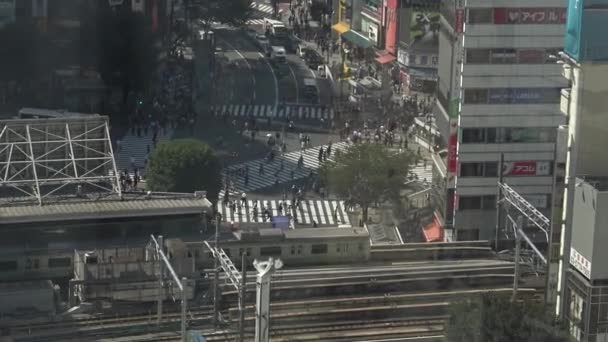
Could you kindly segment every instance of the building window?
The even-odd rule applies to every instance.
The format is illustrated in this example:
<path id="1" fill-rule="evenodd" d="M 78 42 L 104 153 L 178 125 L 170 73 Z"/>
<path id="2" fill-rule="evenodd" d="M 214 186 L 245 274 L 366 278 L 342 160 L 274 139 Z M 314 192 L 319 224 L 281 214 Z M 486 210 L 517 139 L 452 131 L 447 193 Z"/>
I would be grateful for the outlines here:
<path id="1" fill-rule="evenodd" d="M 491 53 L 491 64 L 517 64 L 517 53 L 515 49 L 493 49 Z"/>
<path id="2" fill-rule="evenodd" d="M 468 14 L 467 23 L 472 24 L 489 24 L 493 22 L 493 15 L 492 8 L 468 8 Z"/>
<path id="3" fill-rule="evenodd" d="M 296 248 L 293 244 L 291 247 L 291 255 L 295 255 L 296 251 Z"/>
<path id="4" fill-rule="evenodd" d="M 316 244 L 311 246 L 311 253 L 314 254 L 326 254 L 328 250 L 327 244 Z"/>
<path id="5" fill-rule="evenodd" d="M 482 209 L 487 209 L 485 210 L 497 208 L 496 207 L 496 196 L 494 195 L 485 195 L 487 196 L 482 196 Z"/>
<path id="6" fill-rule="evenodd" d="M 458 202 L 459 210 L 475 210 L 486 209 L 484 210 L 493 209 L 496 207 L 496 195 L 487 195 L 485 196 L 459 196 Z"/>
<path id="7" fill-rule="evenodd" d="M 463 177 L 478 177 L 483 175 L 483 163 L 461 163 L 460 166 L 460 176 Z"/>
<path id="8" fill-rule="evenodd" d="M 481 209 L 481 204 L 482 200 L 480 196 L 460 196 L 458 200 L 458 206 L 459 210 L 470 210 Z"/>
<path id="9" fill-rule="evenodd" d="M 461 139 L 461 143 L 495 143 L 497 140 L 497 128 L 466 128 L 462 130 Z"/>
<path id="10" fill-rule="evenodd" d="M 496 162 L 487 162 L 485 163 L 484 164 L 484 177 L 497 177 L 498 175 L 498 163 Z"/>
<path id="11" fill-rule="evenodd" d="M 282 251 L 281 247 L 279 246 L 270 246 L 268 247 L 261 247 L 260 250 L 260 255 L 263 256 L 280 256 Z"/>
<path id="12" fill-rule="evenodd" d="M 469 104 L 484 104 L 488 102 L 488 93 L 487 89 L 464 89 L 464 103 Z"/>
<path id="13" fill-rule="evenodd" d="M 48 261 L 48 266 L 49 268 L 68 267 L 71 265 L 71 260 L 68 256 L 64 258 L 49 258 Z"/>
<path id="14" fill-rule="evenodd" d="M 484 131 L 486 130 L 483 128 L 468 128 L 462 130 L 462 137 L 461 142 L 464 143 L 481 143 L 485 142 Z"/>
<path id="15" fill-rule="evenodd" d="M 475 64 L 485 64 L 490 63 L 490 50 L 486 49 L 467 49 L 466 52 L 466 63 Z"/>

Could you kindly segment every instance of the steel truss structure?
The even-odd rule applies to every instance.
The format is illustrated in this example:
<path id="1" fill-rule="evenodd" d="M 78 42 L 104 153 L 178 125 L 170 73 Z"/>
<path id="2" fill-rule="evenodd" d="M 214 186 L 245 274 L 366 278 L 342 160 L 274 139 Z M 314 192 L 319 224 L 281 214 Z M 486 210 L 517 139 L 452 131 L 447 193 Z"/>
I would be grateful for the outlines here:
<path id="1" fill-rule="evenodd" d="M 536 226 L 544 233 L 547 245 L 549 241 L 550 220 L 508 185 L 502 182 L 498 182 L 499 194 L 498 202 L 503 204 L 503 206 L 507 211 L 507 222 L 510 222 L 518 245 L 520 240 L 524 240 L 533 253 L 530 255 L 533 262 L 533 268 L 538 271 L 543 271 L 547 265 L 547 261 L 545 256 L 536 246 L 532 240 L 526 234 L 523 230 L 523 223 L 522 219 L 525 218 Z M 511 207 L 517 210 L 521 219 L 514 219 L 508 212 L 509 207 Z M 516 258 L 519 259 L 519 254 Z"/>
<path id="2" fill-rule="evenodd" d="M 0 122 L 0 196 L 11 201 L 36 201 L 42 206 L 46 198 L 53 196 L 54 201 L 61 196 L 80 196 L 90 192 L 112 195 L 121 195 L 120 180 L 113 153 L 107 118 L 102 116 L 93 116 L 89 118 L 34 119 L 7 120 Z"/>

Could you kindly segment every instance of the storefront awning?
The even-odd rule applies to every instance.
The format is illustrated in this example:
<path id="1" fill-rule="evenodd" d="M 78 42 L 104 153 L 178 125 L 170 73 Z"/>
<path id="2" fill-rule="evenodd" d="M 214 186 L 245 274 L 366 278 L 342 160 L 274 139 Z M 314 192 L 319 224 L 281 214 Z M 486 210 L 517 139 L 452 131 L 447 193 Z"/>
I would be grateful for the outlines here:
<path id="1" fill-rule="evenodd" d="M 374 44 L 373 42 L 369 40 L 364 36 L 352 30 L 346 31 L 348 32 L 343 33 L 342 37 L 346 39 L 348 41 L 362 48 L 368 48 L 373 46 Z"/>
<path id="2" fill-rule="evenodd" d="M 343 34 L 351 29 L 348 23 L 344 22 L 340 22 L 332 26 L 332 29 L 337 32 L 341 34 Z"/>
<path id="3" fill-rule="evenodd" d="M 375 59 L 378 63 L 383 64 L 389 63 L 395 60 L 397 58 L 392 55 L 388 54 L 378 57 Z"/>

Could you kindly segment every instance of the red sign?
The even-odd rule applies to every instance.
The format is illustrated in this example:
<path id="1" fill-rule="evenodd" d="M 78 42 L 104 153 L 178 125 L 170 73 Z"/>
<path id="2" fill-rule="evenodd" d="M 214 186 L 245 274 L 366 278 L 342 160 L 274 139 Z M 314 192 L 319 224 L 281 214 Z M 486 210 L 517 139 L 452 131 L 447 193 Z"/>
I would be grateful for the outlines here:
<path id="1" fill-rule="evenodd" d="M 505 162 L 503 165 L 503 175 L 508 176 L 545 176 L 550 174 L 550 170 L 549 162 L 523 161 L 516 161 L 512 162 Z"/>
<path id="2" fill-rule="evenodd" d="M 456 33 L 463 33 L 464 20 L 465 16 L 465 10 L 463 9 L 456 9 L 455 23 L 456 27 Z"/>
<path id="3" fill-rule="evenodd" d="M 448 148 L 447 165 L 447 169 L 448 173 L 455 173 L 457 168 L 457 146 L 458 140 L 457 133 L 451 133 L 448 140 Z"/>
<path id="4" fill-rule="evenodd" d="M 566 21 L 566 8 L 494 8 L 494 23 L 497 24 L 564 24 Z"/>

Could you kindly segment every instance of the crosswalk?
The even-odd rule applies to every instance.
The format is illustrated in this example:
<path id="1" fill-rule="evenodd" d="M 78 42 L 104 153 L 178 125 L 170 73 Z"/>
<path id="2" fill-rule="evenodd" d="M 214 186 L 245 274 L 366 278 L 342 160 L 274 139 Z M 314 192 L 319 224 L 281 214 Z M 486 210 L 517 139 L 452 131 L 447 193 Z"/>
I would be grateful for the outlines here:
<path id="1" fill-rule="evenodd" d="M 272 6 L 268 4 L 252 2 L 250 6 L 253 9 L 252 18 L 247 21 L 247 25 L 264 25 L 264 18 L 272 18 L 273 10 Z M 279 14 L 282 12 L 279 8 Z"/>
<path id="2" fill-rule="evenodd" d="M 419 181 L 425 181 L 431 183 L 433 178 L 432 171 L 431 162 L 427 162 L 426 166 L 423 161 L 421 161 L 416 165 L 414 166 L 410 172 L 411 176 L 412 174 L 414 178 L 415 179 Z"/>
<path id="3" fill-rule="evenodd" d="M 296 225 L 313 225 L 313 220 L 318 226 L 329 225 L 344 225 L 351 226 L 350 219 L 343 201 L 331 200 L 301 200 L 299 206 L 295 208 L 295 218 L 297 221 Z M 244 207 L 240 207 L 240 203 L 235 207 L 218 204 L 221 215 L 224 222 L 242 223 L 259 223 L 264 222 L 263 213 L 263 208 L 268 208 L 272 217 L 273 216 L 285 215 L 288 211 L 294 213 L 288 209 L 292 204 L 290 200 L 246 200 Z M 257 203 L 257 210 L 254 210 L 254 203 Z"/>
<path id="4" fill-rule="evenodd" d="M 132 132 L 130 131 L 120 139 L 120 148 L 116 148 L 114 153 L 117 169 L 121 172 L 124 170 L 128 170 L 129 175 L 133 176 L 135 167 L 139 169 L 140 175 L 144 174 L 145 161 L 148 155 L 148 145 L 151 153 L 154 149 L 152 128 L 145 132 L 142 128 L 141 136 L 137 136 L 137 132 Z M 172 136 L 173 130 L 169 128 L 164 129 L 166 130 L 160 129 L 157 138 L 157 143 L 168 139 Z M 131 158 L 133 158 L 134 163 L 132 163 Z"/>
<path id="5" fill-rule="evenodd" d="M 320 147 L 318 146 L 299 151 L 295 151 L 287 153 L 280 157 L 276 157 L 273 162 L 267 163 L 265 159 L 258 159 L 235 165 L 228 167 L 224 174 L 224 178 L 229 178 L 232 183 L 232 187 L 230 191 L 230 196 L 239 196 L 243 192 L 249 192 L 288 182 L 294 180 L 301 179 L 308 176 L 312 170 L 316 170 L 321 166 L 318 158 Z M 335 155 L 335 151 L 344 149 L 348 146 L 348 142 L 337 142 L 332 145 L 330 159 Z M 244 176 L 234 176 L 241 169 L 249 169 L 246 185 Z M 301 155 L 303 162 L 303 167 L 299 168 L 296 166 Z M 220 197 L 224 197 L 224 189 L 220 193 Z M 263 174 L 260 170 L 260 165 L 263 165 Z M 323 145 L 323 149 L 327 150 L 327 145 Z"/>
<path id="6" fill-rule="evenodd" d="M 334 110 L 325 106 L 291 104 L 279 105 L 275 109 L 275 105 L 247 104 L 223 104 L 221 105 L 213 105 L 211 109 L 215 116 L 220 116 L 226 113 L 230 116 L 246 117 L 250 116 L 264 118 L 290 118 L 294 120 L 310 119 L 315 120 L 328 120 L 334 118 Z"/>

